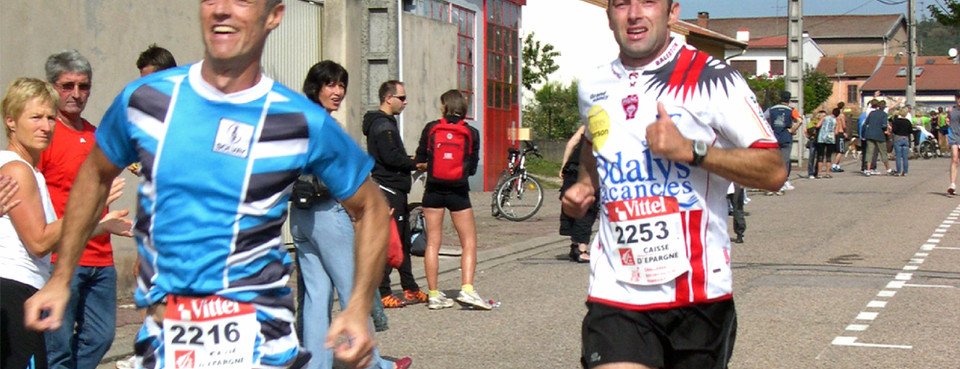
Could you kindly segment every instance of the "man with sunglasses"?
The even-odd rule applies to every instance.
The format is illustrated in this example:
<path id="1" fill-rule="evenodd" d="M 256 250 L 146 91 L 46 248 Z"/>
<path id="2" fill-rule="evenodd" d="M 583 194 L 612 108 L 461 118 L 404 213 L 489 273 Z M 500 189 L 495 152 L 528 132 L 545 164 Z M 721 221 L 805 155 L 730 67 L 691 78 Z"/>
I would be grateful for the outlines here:
<path id="1" fill-rule="evenodd" d="M 95 368 L 111 346 L 115 333 L 116 311 L 116 273 L 109 233 L 90 239 L 86 244 L 71 282 L 71 298 L 64 313 L 62 326 L 57 330 L 46 333 L 49 368 Z M 46 78 L 54 85 L 60 96 L 55 133 L 48 148 L 42 152 L 38 167 L 44 176 L 57 217 L 62 219 L 67 200 L 79 168 L 95 144 L 95 127 L 81 116 L 91 92 L 92 69 L 88 60 L 75 49 L 59 51 L 48 57 L 45 66 Z M 56 254 L 51 258 L 56 263 Z"/>
<path id="2" fill-rule="evenodd" d="M 390 274 L 393 268 L 387 267 L 380 285 L 381 299 L 385 308 L 399 308 L 409 304 L 423 303 L 427 301 L 427 295 L 421 291 L 411 271 L 409 232 L 407 221 L 407 195 L 411 189 L 411 172 L 416 169 L 416 164 L 407 154 L 397 124 L 396 116 L 402 112 L 407 104 L 404 83 L 394 80 L 382 83 L 379 89 L 380 106 L 378 110 L 369 112 L 364 116 L 362 129 L 366 139 L 368 153 L 376 160 L 371 175 L 379 185 L 393 211 L 393 217 L 401 236 L 404 259 L 399 270 L 403 294 L 402 299 L 393 296 L 390 284 Z"/>

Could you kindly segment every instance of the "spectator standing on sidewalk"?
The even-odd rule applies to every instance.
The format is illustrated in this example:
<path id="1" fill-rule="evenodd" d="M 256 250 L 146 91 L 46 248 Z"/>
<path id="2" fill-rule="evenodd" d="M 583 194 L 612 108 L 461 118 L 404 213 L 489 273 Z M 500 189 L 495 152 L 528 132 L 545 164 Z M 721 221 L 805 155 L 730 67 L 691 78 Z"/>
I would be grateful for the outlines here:
<path id="1" fill-rule="evenodd" d="M 836 117 L 839 113 L 839 109 L 834 109 L 833 114 L 829 115 L 824 111 L 820 111 L 821 119 L 818 125 L 818 133 L 816 138 L 817 148 L 817 158 L 819 165 L 816 174 L 816 178 L 832 178 L 830 171 L 831 157 L 836 145 L 836 139 L 837 121 Z"/>
<path id="2" fill-rule="evenodd" d="M 403 291 L 403 301 L 392 295 L 390 276 L 393 268 L 386 266 L 379 290 L 384 308 L 395 308 L 407 305 L 427 302 L 427 296 L 419 287 L 412 273 L 408 216 L 407 196 L 412 186 L 411 172 L 416 170 L 416 164 L 407 154 L 395 117 L 405 109 L 407 103 L 405 87 L 402 82 L 391 80 L 381 84 L 378 93 L 380 104 L 379 109 L 365 114 L 362 129 L 366 139 L 368 153 L 374 158 L 375 164 L 371 175 L 378 184 L 393 211 L 392 217 L 400 234 L 404 260 L 398 270 Z"/>
<path id="3" fill-rule="evenodd" d="M 846 150 L 847 128 L 847 118 L 843 110 L 845 103 L 841 101 L 838 104 L 836 109 L 840 112 L 836 117 L 837 122 L 836 125 L 835 139 L 836 143 L 835 148 L 835 154 L 831 166 L 831 172 L 845 172 L 839 165 L 842 157 Z"/>
<path id="4" fill-rule="evenodd" d="M 109 349 L 115 336 L 117 279 L 110 234 L 103 234 L 89 240 L 84 248 L 71 283 L 70 300 L 63 317 L 64 323 L 59 330 L 46 333 L 48 364 L 51 369 L 94 369 Z M 95 127 L 81 115 L 91 94 L 92 82 L 92 69 L 87 59 L 76 50 L 63 50 L 48 57 L 45 68 L 48 81 L 54 85 L 60 96 L 56 132 L 46 150 L 42 152 L 38 166 L 45 178 L 53 206 L 59 218 L 63 216 L 68 198 L 81 164 L 96 144 Z M 54 254 L 51 260 L 57 264 L 58 255 Z M 101 216 L 106 215 L 109 209 L 103 208 Z"/>
<path id="5" fill-rule="evenodd" d="M 442 119 L 428 123 L 422 131 L 415 159 L 419 169 L 427 170 L 427 179 L 422 201 L 423 214 L 426 222 L 427 242 L 424 258 L 425 272 L 429 290 L 428 308 L 432 310 L 452 307 L 455 302 L 438 289 L 439 255 L 445 209 L 450 211 L 450 216 L 459 237 L 462 250 L 461 259 L 461 289 L 455 301 L 465 306 L 489 311 L 493 307 L 477 293 L 473 285 L 477 260 L 477 239 L 474 213 L 470 202 L 468 177 L 476 173 L 479 161 L 480 139 L 479 132 L 464 120 L 467 110 L 467 99 L 457 90 L 449 90 L 440 96 Z M 442 170 L 460 168 L 458 178 L 452 179 Z M 445 137 L 456 139 L 445 145 L 435 145 Z M 458 152 L 440 151 L 440 146 L 457 148 Z M 449 159 L 451 163 L 441 166 L 441 162 Z"/>
<path id="6" fill-rule="evenodd" d="M 590 72 L 581 79 L 578 90 L 580 113 L 588 125 L 578 181 L 564 195 L 562 211 L 579 218 L 598 200 L 603 208 L 598 235 L 593 243 L 587 316 L 583 319 L 581 365 L 585 368 L 726 368 L 733 350 L 736 333 L 736 313 L 733 300 L 726 193 L 729 182 L 771 191 L 780 189 L 787 176 L 777 139 L 761 118 L 761 111 L 751 90 L 736 70 L 685 43 L 681 38 L 671 38 L 670 26 L 679 21 L 680 5 L 671 0 L 611 0 L 607 9 L 609 25 L 620 48 L 619 58 Z M 672 77 L 682 75 L 697 77 L 684 82 Z"/>
<path id="7" fill-rule="evenodd" d="M 952 196 L 956 191 L 956 181 L 958 173 L 958 165 L 960 165 L 960 90 L 955 93 L 955 100 L 956 104 L 948 110 L 949 133 L 948 137 L 951 156 L 950 177 L 951 183 L 948 192 Z"/>
<path id="8" fill-rule="evenodd" d="M 910 136 L 914 130 L 910 120 L 907 116 L 909 112 L 907 108 L 902 108 L 895 112 L 896 116 L 893 120 L 891 124 L 895 158 L 896 170 L 893 174 L 897 176 L 904 176 L 908 173 L 909 169 Z"/>
<path id="9" fill-rule="evenodd" d="M 305 369 L 330 369 L 334 363 L 334 352 L 325 347 L 327 331 L 330 323 L 335 289 L 338 295 L 341 311 L 346 309 L 352 293 L 354 278 L 354 250 L 350 246 L 354 241 L 354 229 L 350 216 L 345 209 L 313 175 L 298 181 L 298 187 L 312 189 L 306 202 L 301 204 L 302 193 L 297 194 L 290 212 L 290 230 L 296 249 L 298 269 L 297 292 L 298 309 L 297 314 L 298 334 L 304 347 L 313 354 Z M 308 70 L 302 90 L 309 100 L 321 106 L 329 113 L 338 111 L 347 91 L 349 75 L 345 68 L 329 59 L 317 63 Z M 389 369 L 394 367 L 394 363 L 383 359 L 375 348 L 371 360 L 376 369 Z M 400 364 L 408 367 L 410 359 L 405 357 Z"/>
<path id="10" fill-rule="evenodd" d="M 865 175 L 869 175 L 876 174 L 877 156 L 880 156 L 885 167 L 887 174 L 893 174 L 889 166 L 885 143 L 888 132 L 888 116 L 885 110 L 885 101 L 877 101 L 876 105 L 872 106 L 874 110 L 869 113 L 864 124 L 864 137 L 866 140 L 866 146 L 864 154 L 870 162 Z"/>
<path id="11" fill-rule="evenodd" d="M 99 213 L 111 182 L 128 164 L 138 160 L 144 166 L 137 218 L 135 229 L 142 261 L 136 296 L 137 306 L 150 308 L 134 345 L 140 366 L 151 368 L 173 363 L 178 353 L 190 351 L 198 368 L 227 359 L 236 367 L 289 367 L 302 362 L 306 355 L 300 350 L 294 327 L 294 298 L 288 284 L 292 263 L 281 238 L 291 186 L 300 174 L 316 175 L 356 220 L 354 290 L 345 310 L 338 314 L 329 327 L 326 343 L 348 367 L 366 367 L 371 363 L 374 344 L 369 317 L 374 289 L 382 274 L 389 232 L 387 203 L 369 175 L 374 162 L 339 126 L 324 109 L 266 76 L 261 69 L 261 58 L 268 35 L 281 24 L 285 7 L 281 0 L 205 0 L 198 5 L 205 59 L 197 63 L 151 75 L 128 84 L 104 115 L 93 150 L 80 169 L 65 215 L 60 258 L 48 283 L 25 303 L 26 326 L 40 331 L 58 328 L 69 295 L 69 284 L 92 219 Z M 176 334 L 206 327 L 194 320 L 193 305 L 232 306 L 206 322 L 230 329 L 216 347 L 175 340 Z"/>
<path id="12" fill-rule="evenodd" d="M 801 118 L 797 110 L 788 105 L 792 95 L 787 91 L 781 91 L 780 98 L 780 103 L 769 108 L 763 113 L 766 120 L 772 128 L 775 136 L 778 142 L 779 148 L 787 173 L 788 179 L 792 169 L 791 154 L 794 135 L 801 126 Z M 792 190 L 793 187 L 788 180 L 783 185 L 784 186 L 775 193 L 782 194 L 784 190 Z M 768 191 L 766 195 L 771 195 L 774 193 Z"/>
<path id="13" fill-rule="evenodd" d="M 589 246 L 593 226 L 599 211 L 599 204 L 588 209 L 584 217 L 577 219 L 561 212 L 560 217 L 560 227 L 559 234 L 570 237 L 571 241 L 569 255 L 570 260 L 579 263 L 586 263 L 590 261 Z M 574 134 L 568 141 L 565 148 L 561 172 L 562 185 L 560 189 L 560 199 L 562 200 L 565 191 L 577 182 L 580 159 L 584 138 L 585 126 L 580 126 Z"/>

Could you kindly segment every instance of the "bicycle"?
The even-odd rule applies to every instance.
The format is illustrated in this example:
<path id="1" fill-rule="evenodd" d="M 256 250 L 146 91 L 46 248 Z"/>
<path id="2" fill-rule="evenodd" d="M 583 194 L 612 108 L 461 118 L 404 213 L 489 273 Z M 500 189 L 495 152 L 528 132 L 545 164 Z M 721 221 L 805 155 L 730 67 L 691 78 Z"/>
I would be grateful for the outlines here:
<path id="1" fill-rule="evenodd" d="M 536 146 L 531 141 L 523 141 L 525 146 L 522 151 L 515 148 L 509 148 L 508 169 L 502 171 L 499 177 L 492 196 L 491 213 L 495 218 L 501 216 L 512 221 L 522 221 L 530 218 L 541 208 L 543 200 L 543 189 L 539 181 L 534 177 L 528 174 L 525 167 L 526 155 L 530 154 L 542 158 Z"/>

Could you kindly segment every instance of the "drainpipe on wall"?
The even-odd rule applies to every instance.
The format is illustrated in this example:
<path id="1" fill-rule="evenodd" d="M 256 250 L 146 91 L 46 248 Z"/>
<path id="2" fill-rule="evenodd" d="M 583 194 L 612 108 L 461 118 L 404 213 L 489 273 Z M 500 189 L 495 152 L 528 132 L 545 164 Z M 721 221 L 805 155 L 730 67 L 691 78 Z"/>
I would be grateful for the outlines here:
<path id="1" fill-rule="evenodd" d="M 403 0 L 397 0 L 397 25 L 398 29 L 397 33 L 398 37 L 398 48 L 397 46 L 398 54 L 398 80 L 402 82 L 403 80 L 403 37 L 402 24 L 403 4 Z M 401 113 L 398 117 L 398 129 L 402 140 L 405 136 L 403 115 Z"/>

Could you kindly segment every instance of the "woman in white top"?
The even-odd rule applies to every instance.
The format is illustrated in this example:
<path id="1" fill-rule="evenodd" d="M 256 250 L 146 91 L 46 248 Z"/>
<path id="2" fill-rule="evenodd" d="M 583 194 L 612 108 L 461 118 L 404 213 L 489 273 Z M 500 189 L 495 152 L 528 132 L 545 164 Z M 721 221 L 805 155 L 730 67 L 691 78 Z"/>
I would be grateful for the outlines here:
<path id="1" fill-rule="evenodd" d="M 45 284 L 51 273 L 50 254 L 61 237 L 61 221 L 57 220 L 47 190 L 44 178 L 36 168 L 40 154 L 50 143 L 55 125 L 59 96 L 51 85 L 38 79 L 18 78 L 9 86 L 0 106 L 9 143 L 7 149 L 0 152 L 0 175 L 8 176 L 17 182 L 18 188 L 12 199 L 20 204 L 9 210 L 8 214 L 0 217 L 0 296 L 0 313 L 3 328 L 0 339 L 0 368 L 46 368 L 46 354 L 42 333 L 25 330 L 23 308 L 24 301 Z M 109 213 L 101 221 L 94 234 L 106 232 L 130 236 L 131 221 L 121 218 L 127 214 L 126 209 Z M 110 198 L 115 200 L 120 194 L 117 188 Z"/>

